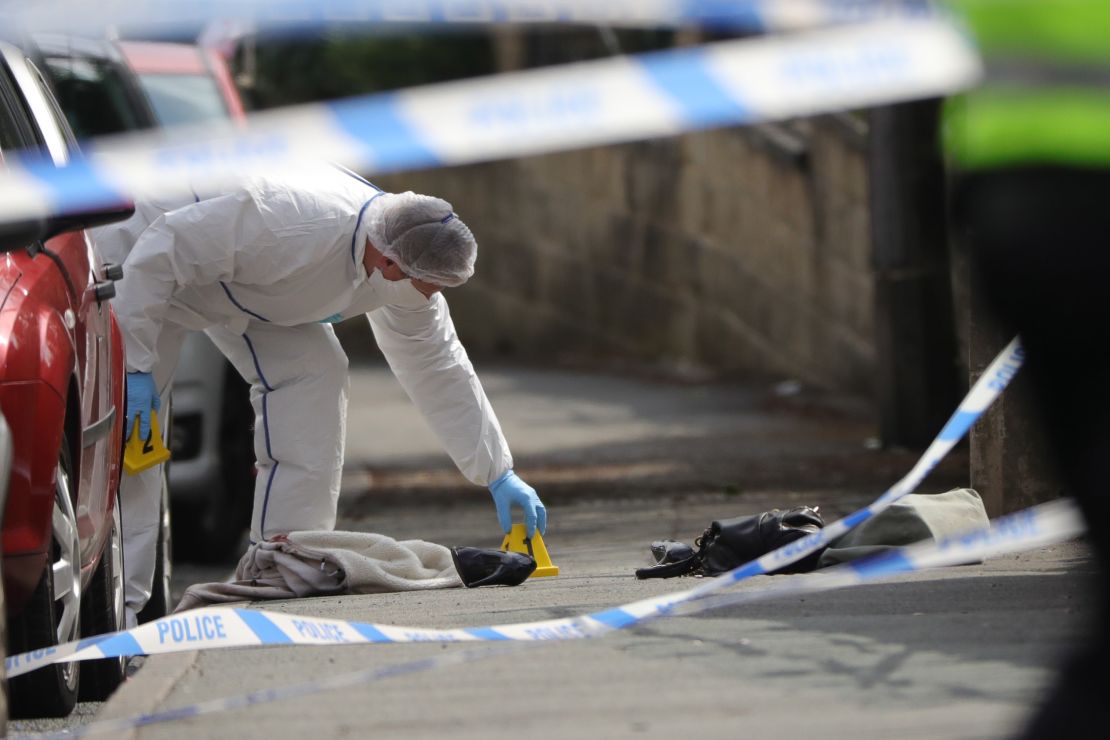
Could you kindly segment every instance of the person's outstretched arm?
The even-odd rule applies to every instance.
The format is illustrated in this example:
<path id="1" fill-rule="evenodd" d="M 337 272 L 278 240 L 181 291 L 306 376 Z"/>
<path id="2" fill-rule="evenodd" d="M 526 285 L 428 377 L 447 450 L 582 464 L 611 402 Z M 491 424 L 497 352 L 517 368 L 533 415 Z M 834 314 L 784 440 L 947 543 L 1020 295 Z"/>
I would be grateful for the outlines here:
<path id="1" fill-rule="evenodd" d="M 510 524 L 510 508 L 514 505 L 522 507 L 529 535 L 537 528 L 543 533 L 546 529 L 546 510 L 533 489 L 513 473 L 512 455 L 494 411 L 455 331 L 446 300 L 438 292 L 424 305 L 414 308 L 385 306 L 368 314 L 373 333 L 394 374 L 464 476 L 475 484 L 489 487 L 493 495 L 502 529 L 507 532 Z"/>

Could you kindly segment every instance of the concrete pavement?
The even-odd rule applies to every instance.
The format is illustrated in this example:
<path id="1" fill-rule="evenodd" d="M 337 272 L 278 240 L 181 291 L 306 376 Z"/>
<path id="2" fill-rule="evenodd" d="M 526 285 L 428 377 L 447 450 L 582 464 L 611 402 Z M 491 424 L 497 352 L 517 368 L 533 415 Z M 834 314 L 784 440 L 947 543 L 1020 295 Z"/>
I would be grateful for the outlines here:
<path id="1" fill-rule="evenodd" d="M 1059 651 L 1078 642 L 1091 605 L 1086 589 L 1089 566 L 1083 546 L 1070 544 L 971 566 L 905 576 L 883 584 L 666 619 L 595 641 L 535 646 L 476 662 L 399 677 L 362 687 L 144 728 L 137 737 L 435 737 L 638 737 L 661 734 L 872 738 L 1007 737 L 1043 691 Z M 808 392 L 778 396 L 767 388 L 670 385 L 626 378 L 497 368 L 480 372 L 516 453 L 518 471 L 544 495 L 551 515 L 547 543 L 563 574 L 517 587 L 267 602 L 266 610 L 438 628 L 564 617 L 687 587 L 690 581 L 636 581 L 631 572 L 648 561 L 647 543 L 663 536 L 691 541 L 713 519 L 801 503 L 817 504 L 830 520 L 867 503 L 911 466 L 914 455 L 864 449 L 872 424 L 856 405 Z M 356 370 L 341 526 L 453 544 L 495 547 L 500 540 L 488 494 L 458 479 L 385 370 Z M 386 645 L 339 648 L 262 648 L 155 657 L 101 709 L 100 718 L 125 716 L 463 650 L 459 645 Z M 959 457 L 924 490 L 939 490 L 963 481 Z"/>

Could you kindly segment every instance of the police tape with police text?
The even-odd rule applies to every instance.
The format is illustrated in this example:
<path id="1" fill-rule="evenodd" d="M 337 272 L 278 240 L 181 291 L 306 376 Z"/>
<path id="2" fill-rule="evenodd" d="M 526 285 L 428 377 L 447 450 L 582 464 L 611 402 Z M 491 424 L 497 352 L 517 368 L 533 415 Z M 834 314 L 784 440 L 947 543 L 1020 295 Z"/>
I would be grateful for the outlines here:
<path id="1" fill-rule="evenodd" d="M 0 222 L 85 212 L 133 200 L 216 190 L 240 179 L 243 173 L 287 172 L 331 159 L 367 174 L 471 163 L 667 136 L 714 127 L 756 123 L 947 94 L 976 84 L 982 66 L 969 40 L 951 24 L 937 19 L 886 21 L 788 36 L 725 42 L 429 85 L 395 92 L 254 113 L 245 128 L 232 125 L 183 126 L 154 133 L 138 133 L 92 140 L 83 146 L 83 155 L 60 170 L 49 157 L 33 154 L 5 157 L 7 170 L 0 172 Z"/>
<path id="2" fill-rule="evenodd" d="M 673 612 L 680 605 L 703 599 L 751 576 L 769 573 L 826 546 L 831 540 L 865 522 L 913 491 L 1006 387 L 1023 362 L 1023 351 L 1017 338 L 1000 353 L 974 385 L 944 428 L 908 474 L 870 505 L 802 539 L 689 590 L 648 599 L 576 617 L 524 623 L 441 630 L 311 618 L 246 609 L 206 608 L 168 617 L 129 630 L 73 642 L 45 651 L 14 656 L 6 663 L 12 677 L 58 661 L 176 652 L 187 649 L 271 645 L 318 645 L 348 643 L 387 643 L 562 640 L 592 637 Z"/>
<path id="3" fill-rule="evenodd" d="M 810 594 L 869 583 L 897 574 L 975 561 L 1063 541 L 1082 533 L 1084 526 L 1080 513 L 1072 501 L 1066 499 L 1048 503 L 995 520 L 989 530 L 980 530 L 934 542 L 928 541 L 862 560 L 827 569 L 819 573 L 771 579 L 758 586 L 738 592 L 727 592 L 666 608 L 660 607 L 658 616 L 699 613 L 726 606 L 735 606 L 780 597 Z M 344 674 L 324 676 L 309 682 L 256 691 L 136 716 L 94 722 L 81 728 L 84 735 L 120 732 L 140 727 L 213 714 L 371 683 L 453 665 L 470 664 L 541 643 L 534 641 L 444 653 L 402 663 Z M 70 736 L 68 730 L 62 733 L 40 736 L 39 740 L 61 740 Z"/>
<path id="4" fill-rule="evenodd" d="M 163 35 L 171 28 L 193 33 L 200 24 L 223 23 L 240 29 L 279 28 L 285 33 L 311 34 L 321 28 L 360 23 L 364 31 L 408 26 L 571 23 L 632 28 L 697 27 L 720 31 L 763 32 L 896 17 L 919 16 L 935 12 L 928 0 L 606 0 L 602 3 L 595 0 L 189 0 L 101 0 L 94 5 L 80 0 L 41 0 L 35 3 L 10 3 L 10 7 L 0 6 L 0 17 L 10 26 L 19 26 L 35 31 L 103 34 L 115 25 L 125 25 L 131 33 L 148 31 Z"/>

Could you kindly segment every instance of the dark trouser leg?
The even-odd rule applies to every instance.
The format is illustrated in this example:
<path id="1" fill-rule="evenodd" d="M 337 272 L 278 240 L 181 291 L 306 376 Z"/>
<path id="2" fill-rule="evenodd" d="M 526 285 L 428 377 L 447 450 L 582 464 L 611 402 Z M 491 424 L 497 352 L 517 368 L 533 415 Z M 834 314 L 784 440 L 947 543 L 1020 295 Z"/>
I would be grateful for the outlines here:
<path id="1" fill-rule="evenodd" d="M 1004 322 L 1021 334 L 1028 356 L 1026 371 L 1031 377 L 1041 416 L 1065 483 L 1082 508 L 1090 530 L 1089 538 L 1098 563 L 1099 630 L 1084 646 L 1080 656 L 1070 661 L 1049 698 L 1025 733 L 1030 738 L 1104 736 L 1110 715 L 1110 643 L 1103 635 L 1110 589 L 1110 535 L 1106 528 L 1110 506 L 1106 477 L 1110 467 L 1110 172 L 1043 168 L 1000 171 L 966 178 L 956 186 L 955 216 L 958 228 L 971 249 L 982 280 L 981 288 Z"/>

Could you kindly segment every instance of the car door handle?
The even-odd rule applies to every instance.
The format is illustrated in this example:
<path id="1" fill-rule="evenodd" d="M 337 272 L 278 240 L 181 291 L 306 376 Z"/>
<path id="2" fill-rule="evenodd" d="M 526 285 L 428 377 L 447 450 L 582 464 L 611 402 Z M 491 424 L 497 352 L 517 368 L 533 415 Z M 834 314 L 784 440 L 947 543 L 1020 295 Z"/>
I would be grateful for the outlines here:
<path id="1" fill-rule="evenodd" d="M 104 417 L 84 428 L 82 434 L 82 447 L 87 448 L 93 445 L 101 439 L 108 435 L 112 428 L 116 411 L 115 406 L 112 406 Z"/>
<path id="2" fill-rule="evenodd" d="M 92 291 L 98 304 L 105 302 L 115 297 L 116 293 L 116 288 L 114 282 L 109 280 L 97 283 L 88 290 Z"/>

